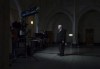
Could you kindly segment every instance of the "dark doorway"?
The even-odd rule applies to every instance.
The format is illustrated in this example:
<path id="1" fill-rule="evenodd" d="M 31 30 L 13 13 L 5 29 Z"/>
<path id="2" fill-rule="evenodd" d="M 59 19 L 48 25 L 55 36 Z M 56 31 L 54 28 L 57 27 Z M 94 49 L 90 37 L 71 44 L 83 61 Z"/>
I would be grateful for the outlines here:
<path id="1" fill-rule="evenodd" d="M 94 29 L 86 29 L 85 32 L 85 43 L 88 45 L 93 45 L 94 41 Z"/>

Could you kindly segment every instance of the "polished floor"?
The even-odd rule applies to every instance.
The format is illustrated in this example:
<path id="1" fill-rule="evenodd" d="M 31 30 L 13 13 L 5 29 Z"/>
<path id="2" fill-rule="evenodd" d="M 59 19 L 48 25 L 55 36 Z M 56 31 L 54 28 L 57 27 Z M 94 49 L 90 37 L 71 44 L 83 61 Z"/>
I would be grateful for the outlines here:
<path id="1" fill-rule="evenodd" d="M 34 57 L 28 57 L 24 58 L 22 57 L 18 58 L 13 62 L 11 68 L 9 69 L 100 69 L 100 47 L 94 47 L 82 48 L 74 47 L 76 48 L 70 47 L 66 47 L 65 52 L 65 56 L 60 56 L 56 54 L 59 53 L 58 47 L 53 46 L 55 47 L 51 47 L 44 49 L 46 50 L 39 51 L 32 56 Z"/>

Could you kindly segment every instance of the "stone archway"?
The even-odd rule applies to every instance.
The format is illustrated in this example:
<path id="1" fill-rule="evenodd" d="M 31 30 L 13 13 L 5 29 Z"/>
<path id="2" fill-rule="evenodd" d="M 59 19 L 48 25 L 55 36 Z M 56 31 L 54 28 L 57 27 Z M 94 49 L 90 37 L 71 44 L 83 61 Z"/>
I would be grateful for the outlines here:
<path id="1" fill-rule="evenodd" d="M 80 17 L 80 19 L 79 22 L 78 22 L 79 24 L 78 24 L 78 41 L 79 43 L 91 43 L 92 45 L 93 43 L 100 43 L 100 38 L 99 37 L 100 37 L 100 33 L 98 29 L 100 29 L 100 23 L 99 22 L 100 22 L 100 12 L 96 10 L 93 9 L 93 10 L 90 10 L 85 13 L 84 13 L 84 15 Z M 88 34 L 86 32 L 88 30 L 89 33 L 89 30 L 92 30 L 92 33 L 91 34 L 88 33 Z M 88 39 L 89 41 L 87 41 Z M 93 34 L 91 35 L 91 34 Z M 88 35 L 88 36 L 87 35 Z M 90 38 L 89 37 L 90 37 Z"/>
<path id="2" fill-rule="evenodd" d="M 56 40 L 57 26 L 58 25 L 60 24 L 64 26 L 62 27 L 67 30 L 66 33 L 67 31 L 67 36 L 66 34 L 68 42 L 70 42 L 70 39 L 68 37 L 68 33 L 72 33 L 72 23 L 70 19 L 65 13 L 59 12 L 55 14 L 54 14 L 49 21 L 48 26 L 47 24 L 48 29 L 47 27 L 48 30 L 53 32 L 54 38 L 54 42 Z"/>
<path id="3" fill-rule="evenodd" d="M 81 10 L 79 15 L 80 15 L 78 20 L 80 20 L 82 16 L 88 12 L 89 11 L 94 10 L 100 12 L 100 7 L 98 6 L 92 7 L 94 6 L 90 7 L 85 7 L 85 8 Z"/>

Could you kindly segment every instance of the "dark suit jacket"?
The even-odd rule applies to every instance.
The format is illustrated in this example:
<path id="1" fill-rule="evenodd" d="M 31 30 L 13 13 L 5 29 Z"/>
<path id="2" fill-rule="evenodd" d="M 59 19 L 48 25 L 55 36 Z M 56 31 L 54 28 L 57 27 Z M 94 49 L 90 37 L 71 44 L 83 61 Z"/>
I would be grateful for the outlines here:
<path id="1" fill-rule="evenodd" d="M 62 29 L 61 31 L 57 33 L 57 40 L 56 38 L 57 43 L 62 43 L 63 40 L 65 44 L 66 40 L 66 30 Z"/>

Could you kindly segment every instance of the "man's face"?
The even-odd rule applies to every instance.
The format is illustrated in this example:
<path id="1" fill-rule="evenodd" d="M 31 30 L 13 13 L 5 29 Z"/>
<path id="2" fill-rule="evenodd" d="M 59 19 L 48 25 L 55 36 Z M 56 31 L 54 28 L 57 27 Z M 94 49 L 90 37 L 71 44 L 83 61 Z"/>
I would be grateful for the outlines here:
<path id="1" fill-rule="evenodd" d="M 62 29 L 62 25 L 58 25 L 58 30 Z"/>

